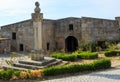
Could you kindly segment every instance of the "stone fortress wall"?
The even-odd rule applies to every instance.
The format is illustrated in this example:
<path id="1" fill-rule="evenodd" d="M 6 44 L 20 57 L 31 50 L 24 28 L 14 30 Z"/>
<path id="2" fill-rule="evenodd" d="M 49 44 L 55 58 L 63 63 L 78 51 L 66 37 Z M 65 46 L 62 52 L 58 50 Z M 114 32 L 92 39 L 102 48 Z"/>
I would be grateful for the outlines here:
<path id="1" fill-rule="evenodd" d="M 120 39 L 120 38 L 119 35 L 120 37 L 119 28 L 120 30 L 119 25 L 117 20 L 100 19 L 96 18 L 84 17 L 82 19 L 82 39 L 88 41 L 119 41 Z"/>
<path id="2" fill-rule="evenodd" d="M 35 42 L 34 44 L 35 30 L 34 32 L 35 26 L 34 27 L 33 22 L 37 25 L 38 21 L 41 26 L 39 27 L 43 29 L 40 31 L 42 34 L 42 39 L 40 39 L 42 43 L 42 48 L 45 52 L 48 51 L 63 50 L 61 49 L 66 50 L 67 46 L 66 45 L 68 42 L 70 45 L 69 41 L 75 43 L 75 41 L 77 41 L 79 46 L 81 41 L 87 42 L 92 41 L 120 41 L 120 17 L 116 17 L 116 19 L 114 20 L 104 19 L 87 17 L 83 17 L 79 18 L 75 17 L 70 17 L 56 20 L 48 19 L 44 19 L 42 18 L 42 14 L 39 12 L 36 13 L 38 14 L 34 14 L 32 19 L 8 25 L 4 26 L 1 27 L 1 29 L 0 34 L 2 38 L 6 38 L 10 39 L 10 43 L 9 43 L 11 52 L 12 51 L 20 51 L 31 52 L 31 50 L 34 50 Z M 36 18 L 36 17 L 40 17 L 41 18 Z M 12 37 L 16 37 L 15 39 Z M 2 46 L 0 46 L 0 47 L 4 47 Z M 15 35 L 12 34 L 14 33 Z M 23 51 L 22 49 L 23 47 Z M 38 32 L 39 34 L 39 31 Z M 37 38 L 36 39 L 37 41 Z M 69 46 L 68 47 L 69 49 Z"/>
<path id="3" fill-rule="evenodd" d="M 33 40 L 33 29 L 31 20 L 26 20 L 28 21 L 24 21 L 13 24 L 8 25 L 4 26 L 1 27 L 1 37 L 8 38 L 10 39 L 11 51 L 19 51 L 20 44 L 23 44 L 24 48 L 24 51 L 31 51 L 29 50 L 33 49 L 33 42 L 30 40 Z M 12 34 L 15 33 L 16 39 L 13 39 L 13 38 Z"/>
<path id="4" fill-rule="evenodd" d="M 70 17 L 68 18 L 61 19 L 55 20 L 43 19 L 42 28 L 43 43 L 42 45 L 44 50 L 47 51 L 47 44 L 49 44 L 49 50 L 52 51 L 56 50 L 60 50 L 64 49 L 65 51 L 65 39 L 69 36 L 74 36 L 79 41 L 119 41 L 120 39 L 119 25 L 117 20 L 113 20 L 101 19 L 86 17 L 78 18 Z M 33 28 L 31 20 L 26 20 L 28 21 L 25 21 L 9 25 L 3 26 L 1 28 L 1 36 L 6 38 L 10 38 L 11 40 L 11 50 L 15 51 L 19 51 L 19 47 L 21 43 L 22 44 L 24 45 L 24 51 L 30 52 L 33 48 L 33 39 L 34 41 L 33 34 L 34 36 Z M 16 33 L 16 40 L 12 40 L 12 33 Z M 69 25 L 72 24 L 73 26 L 73 30 L 69 30 Z"/>
<path id="5" fill-rule="evenodd" d="M 82 33 L 81 35 L 82 31 L 81 27 L 82 29 L 81 24 L 81 18 L 69 17 L 70 18 L 59 19 L 56 21 L 55 36 L 55 41 L 57 44 L 56 48 L 59 50 L 63 50 L 61 49 L 65 50 L 65 39 L 70 36 L 75 36 L 73 37 L 77 38 L 77 40 L 81 40 L 82 38 L 81 37 Z M 73 25 L 73 30 L 71 29 L 70 31 L 69 26 L 72 25 Z"/>
<path id="6" fill-rule="evenodd" d="M 45 19 L 43 19 L 42 28 L 42 34 L 43 38 L 42 36 L 43 40 L 42 39 L 43 50 L 45 50 L 46 52 L 47 48 L 47 44 L 49 48 L 48 50 L 53 51 L 55 50 L 55 20 Z"/>

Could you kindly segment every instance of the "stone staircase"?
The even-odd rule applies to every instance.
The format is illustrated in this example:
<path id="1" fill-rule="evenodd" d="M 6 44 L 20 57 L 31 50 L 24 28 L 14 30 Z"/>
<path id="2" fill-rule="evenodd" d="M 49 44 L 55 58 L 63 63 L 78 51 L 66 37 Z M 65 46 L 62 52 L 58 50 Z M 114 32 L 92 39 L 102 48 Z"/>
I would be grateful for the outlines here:
<path id="1" fill-rule="evenodd" d="M 5 68 L 12 68 L 16 70 L 27 70 L 40 69 L 52 66 L 55 66 L 56 64 L 56 66 L 68 64 L 68 62 L 60 60 L 61 59 L 57 59 L 49 57 L 44 57 L 44 60 L 39 61 L 35 61 L 30 59 L 26 60 L 21 60 L 17 62 L 19 63 L 14 63 L 13 66 L 2 66 Z"/>

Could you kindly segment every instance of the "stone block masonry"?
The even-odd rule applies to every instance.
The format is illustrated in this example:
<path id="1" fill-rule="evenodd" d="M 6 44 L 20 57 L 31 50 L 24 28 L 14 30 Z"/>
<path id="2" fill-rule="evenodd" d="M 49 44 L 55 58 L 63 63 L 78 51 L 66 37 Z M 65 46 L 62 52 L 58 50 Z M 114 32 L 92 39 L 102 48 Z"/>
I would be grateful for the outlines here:
<path id="1" fill-rule="evenodd" d="M 45 14 L 41 13 L 41 9 L 39 7 L 40 4 L 37 2 L 35 3 L 36 7 L 34 10 L 34 14 L 33 12 L 32 15 L 31 19 L 16 23 L 4 26 L 1 27 L 0 34 L 1 38 L 6 38 L 10 39 L 10 43 L 9 41 L 10 47 L 10 51 L 18 51 L 31 52 L 31 50 L 43 50 L 44 52 L 60 50 L 68 51 L 72 51 L 77 49 L 80 44 L 82 44 L 81 42 L 107 41 L 120 41 L 120 17 L 116 17 L 115 20 L 104 19 L 87 17 L 83 17 L 79 18 L 75 17 L 71 17 L 54 20 L 50 19 L 44 19 L 43 16 Z M 0 46 L 1 48 L 5 46 Z M 6 43 L 2 43 L 2 45 L 4 44 Z"/>

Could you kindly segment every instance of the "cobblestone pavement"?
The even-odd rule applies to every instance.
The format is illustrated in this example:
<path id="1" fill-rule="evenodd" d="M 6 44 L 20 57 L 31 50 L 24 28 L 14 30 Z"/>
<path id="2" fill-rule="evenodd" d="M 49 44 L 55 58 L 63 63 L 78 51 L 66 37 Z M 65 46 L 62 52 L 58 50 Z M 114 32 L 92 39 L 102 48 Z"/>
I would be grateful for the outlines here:
<path id="1" fill-rule="evenodd" d="M 118 68 L 114 68 L 103 71 L 96 72 L 83 75 L 79 75 L 62 78 L 50 80 L 42 81 L 39 82 L 120 82 L 120 67 L 116 67 Z"/>
<path id="2" fill-rule="evenodd" d="M 10 54 L 0 54 L 0 66 L 4 66 L 7 65 L 6 60 L 9 60 L 7 61 L 11 60 Z M 14 58 L 14 63 L 16 63 L 20 60 L 24 60 L 28 58 L 28 56 L 23 54 L 18 54 L 21 56 L 19 57 Z"/>

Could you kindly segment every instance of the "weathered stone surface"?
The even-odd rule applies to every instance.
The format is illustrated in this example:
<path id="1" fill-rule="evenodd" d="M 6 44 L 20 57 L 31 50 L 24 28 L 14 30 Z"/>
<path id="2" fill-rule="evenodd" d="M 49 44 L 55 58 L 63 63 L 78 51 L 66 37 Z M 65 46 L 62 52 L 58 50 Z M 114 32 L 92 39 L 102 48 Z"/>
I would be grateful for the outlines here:
<path id="1" fill-rule="evenodd" d="M 83 33 L 82 37 L 83 39 L 87 41 L 87 40 L 94 41 L 107 41 L 105 40 L 110 41 L 118 41 L 120 39 L 119 35 L 120 36 L 118 24 L 118 21 L 114 20 L 101 19 L 93 18 L 83 17 L 82 20 L 84 23 L 81 24 L 83 24 L 82 29 L 83 27 L 83 32 L 87 32 L 85 33 L 86 35 L 85 37 Z"/>
<path id="2" fill-rule="evenodd" d="M 13 51 L 20 51 L 20 44 L 23 44 L 24 48 L 24 51 L 29 52 L 32 50 L 36 49 L 40 49 L 44 50 L 44 52 L 50 51 L 61 50 L 65 50 L 66 48 L 66 46 L 65 41 L 67 37 L 71 36 L 75 37 L 78 41 L 79 42 L 84 41 L 82 42 L 91 41 L 119 41 L 120 39 L 120 17 L 116 17 L 116 19 L 115 20 L 103 19 L 96 18 L 86 17 L 79 18 L 71 17 L 55 20 L 47 19 L 43 19 L 43 15 L 40 11 L 40 10 L 37 5 L 38 10 L 37 8 L 35 11 L 36 12 L 32 14 L 32 19 L 25 21 L 4 26 L 1 27 L 1 31 L 0 33 L 1 37 L 9 38 L 10 39 L 11 49 Z M 16 40 L 12 40 L 12 32 L 15 32 L 16 34 Z M 73 29 L 71 31 L 69 25 L 71 24 L 73 25 Z M 35 35 L 38 34 L 37 36 Z M 80 42 L 79 44 L 81 44 Z"/>
<path id="3" fill-rule="evenodd" d="M 24 45 L 24 51 L 31 51 L 33 48 L 33 42 L 30 40 L 33 40 L 33 29 L 31 20 L 28 20 L 21 22 L 9 25 L 3 26 L 1 29 L 1 33 L 2 37 L 9 38 L 10 39 L 11 49 L 12 47 L 11 51 L 19 51 L 19 45 L 22 44 Z M 12 34 L 13 32 L 16 33 L 16 40 L 13 40 L 12 38 Z M 29 44 L 25 44 L 29 42 L 30 42 Z"/>
<path id="4" fill-rule="evenodd" d="M 44 60 L 44 55 L 40 54 L 32 54 L 31 56 L 31 60 L 38 61 Z"/>

